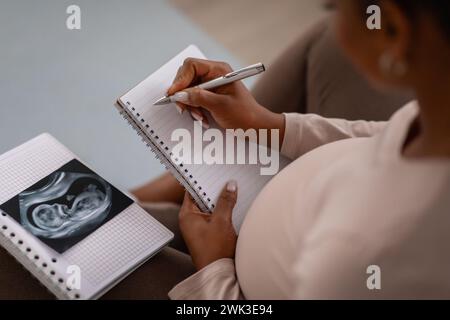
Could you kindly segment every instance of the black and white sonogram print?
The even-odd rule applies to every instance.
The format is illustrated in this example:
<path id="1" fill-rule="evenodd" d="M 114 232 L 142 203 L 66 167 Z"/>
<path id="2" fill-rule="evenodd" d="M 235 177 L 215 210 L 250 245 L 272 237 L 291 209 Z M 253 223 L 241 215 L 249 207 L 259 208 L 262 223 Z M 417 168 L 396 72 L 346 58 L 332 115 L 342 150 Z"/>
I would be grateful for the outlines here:
<path id="1" fill-rule="evenodd" d="M 129 206 L 133 201 L 85 166 L 75 159 L 68 163 L 35 184 L 0 206 L 1 210 L 12 217 L 31 233 L 56 251 L 62 253 L 79 242 Z"/>

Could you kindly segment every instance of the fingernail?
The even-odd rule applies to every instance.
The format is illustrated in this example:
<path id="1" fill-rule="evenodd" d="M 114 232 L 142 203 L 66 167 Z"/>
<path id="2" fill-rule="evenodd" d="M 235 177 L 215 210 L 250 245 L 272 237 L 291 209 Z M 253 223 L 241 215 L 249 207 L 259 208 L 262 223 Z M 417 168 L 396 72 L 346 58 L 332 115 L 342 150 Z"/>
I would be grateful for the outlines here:
<path id="1" fill-rule="evenodd" d="M 237 188 L 237 182 L 234 180 L 232 180 L 228 182 L 226 188 L 228 192 L 234 192 L 232 193 L 236 192 Z"/>
<path id="2" fill-rule="evenodd" d="M 210 127 L 208 123 L 204 121 L 202 121 L 202 127 L 205 129 L 209 129 L 209 127 Z"/>
<path id="3" fill-rule="evenodd" d="M 180 115 L 181 114 L 182 114 L 184 110 L 178 105 L 176 105 L 176 109 Z"/>
<path id="4" fill-rule="evenodd" d="M 189 94 L 187 92 L 181 91 L 183 92 L 179 92 L 175 93 L 173 97 L 174 101 L 179 102 L 185 103 L 189 102 Z"/>
<path id="5" fill-rule="evenodd" d="M 198 121 L 203 121 L 203 116 L 199 114 L 195 113 L 191 111 L 191 114 L 194 119 Z"/>

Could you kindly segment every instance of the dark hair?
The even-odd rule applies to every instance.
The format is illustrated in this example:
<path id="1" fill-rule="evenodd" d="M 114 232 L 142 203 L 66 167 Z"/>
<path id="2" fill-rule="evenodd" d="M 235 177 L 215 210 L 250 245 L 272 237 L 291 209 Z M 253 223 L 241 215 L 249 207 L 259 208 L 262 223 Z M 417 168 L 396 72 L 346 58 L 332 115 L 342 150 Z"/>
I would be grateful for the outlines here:
<path id="1" fill-rule="evenodd" d="M 444 34 L 450 39 L 450 0 L 389 0 L 396 4 L 405 11 L 405 13 L 413 19 L 421 12 L 427 12 L 435 17 Z M 365 4 L 368 6 L 372 4 L 376 4 L 379 0 L 364 0 Z"/>

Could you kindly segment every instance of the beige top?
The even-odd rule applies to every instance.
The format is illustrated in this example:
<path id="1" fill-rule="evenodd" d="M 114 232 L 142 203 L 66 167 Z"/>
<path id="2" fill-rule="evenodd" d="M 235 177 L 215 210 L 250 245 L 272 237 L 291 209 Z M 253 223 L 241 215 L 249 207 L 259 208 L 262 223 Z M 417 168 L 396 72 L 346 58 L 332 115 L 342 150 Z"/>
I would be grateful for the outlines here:
<path id="1" fill-rule="evenodd" d="M 296 160 L 276 176 L 261 192 L 250 209 L 239 234 L 235 260 L 221 259 L 211 264 L 176 286 L 168 295 L 173 299 L 240 299 L 385 298 L 450 298 L 450 161 L 442 159 L 408 160 L 401 156 L 401 150 L 411 124 L 418 114 L 418 104 L 413 102 L 398 111 L 388 123 L 326 119 L 316 115 L 286 114 L 286 130 L 282 153 Z M 368 290 L 368 278 L 374 273 L 368 266 L 378 266 L 381 289 Z M 369 283 L 377 283 L 371 276 Z"/>

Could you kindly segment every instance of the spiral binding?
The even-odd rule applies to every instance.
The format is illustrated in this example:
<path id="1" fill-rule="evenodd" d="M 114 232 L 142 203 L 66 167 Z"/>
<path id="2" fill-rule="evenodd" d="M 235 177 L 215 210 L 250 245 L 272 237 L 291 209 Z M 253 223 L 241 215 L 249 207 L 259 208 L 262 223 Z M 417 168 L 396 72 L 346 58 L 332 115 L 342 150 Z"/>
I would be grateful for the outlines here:
<path id="1" fill-rule="evenodd" d="M 211 212 L 215 206 L 211 201 L 206 192 L 203 192 L 201 197 L 196 191 L 196 189 L 202 192 L 202 188 L 195 179 L 184 166 L 182 162 L 177 166 L 167 158 L 172 156 L 172 154 L 167 146 L 164 147 L 165 144 L 149 126 L 145 120 L 141 117 L 139 113 L 136 113 L 133 118 L 128 110 L 118 103 L 116 105 L 121 115 L 125 119 L 141 138 L 144 143 L 149 147 L 163 166 L 172 173 L 177 180 L 191 195 L 201 210 L 208 212 Z M 145 127 L 146 129 L 150 129 L 150 137 L 145 131 L 141 126 Z M 164 152 L 169 153 L 168 157 Z M 135 112 L 135 108 L 131 109 Z"/>
<path id="2" fill-rule="evenodd" d="M 6 223 L 2 222 L 0 232 L 0 242 L 5 249 L 26 269 L 36 278 L 40 281 L 44 282 L 47 287 L 47 289 L 58 297 L 73 299 L 80 299 L 81 297 L 79 292 L 63 285 L 65 283 L 64 278 L 57 275 L 55 270 L 51 269 L 51 265 L 58 262 L 56 258 L 52 258 L 51 261 L 46 261 L 37 254 L 39 253 L 34 253 L 30 246 L 27 245 L 22 239 L 18 239 L 14 231 L 10 231 L 9 227 Z M 6 218 L 7 214 L 1 210 L 0 211 L 2 218 Z M 48 274 L 44 271 L 45 269 L 50 270 Z"/>

